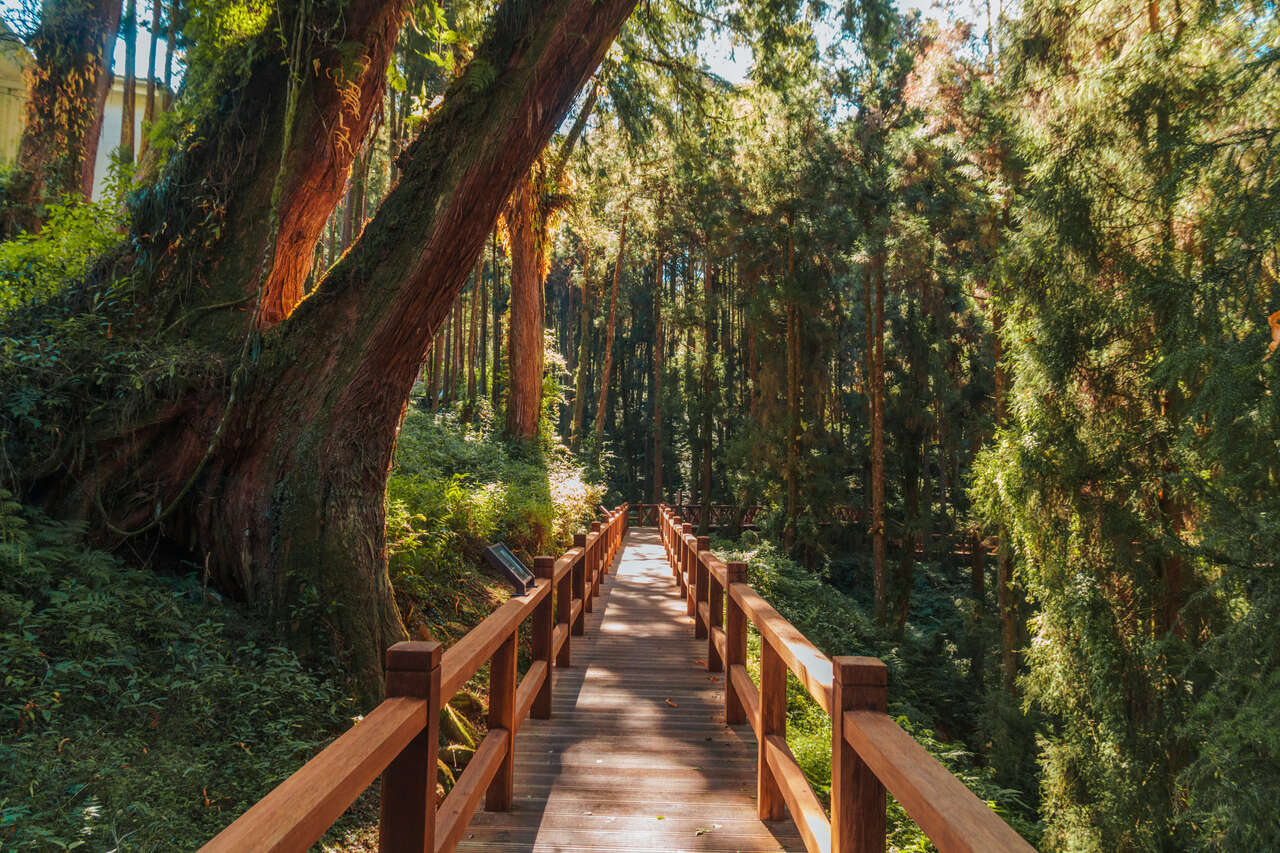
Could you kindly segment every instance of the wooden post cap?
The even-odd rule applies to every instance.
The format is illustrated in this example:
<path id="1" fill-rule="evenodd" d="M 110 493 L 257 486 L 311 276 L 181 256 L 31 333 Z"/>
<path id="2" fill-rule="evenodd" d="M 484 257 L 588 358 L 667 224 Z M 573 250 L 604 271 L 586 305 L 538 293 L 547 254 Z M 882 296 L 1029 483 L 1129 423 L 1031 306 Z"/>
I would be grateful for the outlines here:
<path id="1" fill-rule="evenodd" d="M 691 534 L 693 529 L 692 524 L 688 523 L 683 523 L 681 526 L 681 532 L 685 534 Z"/>
<path id="2" fill-rule="evenodd" d="M 573 543 L 574 547 L 585 547 L 587 538 L 585 533 L 578 533 L 573 535 Z"/>
<path id="3" fill-rule="evenodd" d="M 732 561 L 727 564 L 726 571 L 726 583 L 745 583 L 747 579 L 747 563 L 740 561 Z"/>
<path id="4" fill-rule="evenodd" d="M 601 528 L 601 523 L 598 521 L 596 521 L 591 523 L 591 532 L 599 532 Z"/>
<path id="5" fill-rule="evenodd" d="M 551 578 L 554 572 L 555 558 L 551 556 L 541 555 L 534 557 L 534 573 L 535 577 L 544 578 Z"/>
<path id="6" fill-rule="evenodd" d="M 855 686 L 882 687 L 887 686 L 887 666 L 878 658 L 863 656 L 835 656 L 833 660 L 834 680 L 844 685 Z"/>
<path id="7" fill-rule="evenodd" d="M 699 552 L 709 550 L 709 536 L 698 536 L 696 542 L 696 547 Z"/>
<path id="8" fill-rule="evenodd" d="M 838 656 L 833 659 L 833 688 L 842 710 L 859 710 L 885 713 L 887 709 L 887 666 L 877 658 L 856 656 Z"/>
<path id="9" fill-rule="evenodd" d="M 440 665 L 442 654 L 442 644 L 437 641 L 401 641 L 388 648 L 386 654 L 386 669 L 390 671 L 428 671 Z"/>

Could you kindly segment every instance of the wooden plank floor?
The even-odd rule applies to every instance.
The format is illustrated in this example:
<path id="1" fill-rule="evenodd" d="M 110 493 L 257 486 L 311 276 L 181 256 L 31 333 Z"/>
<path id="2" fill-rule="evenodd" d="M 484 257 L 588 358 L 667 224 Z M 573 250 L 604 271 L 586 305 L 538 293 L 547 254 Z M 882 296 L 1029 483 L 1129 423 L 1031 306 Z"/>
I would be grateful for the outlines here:
<path id="1" fill-rule="evenodd" d="M 692 621 L 674 584 L 656 528 L 633 528 L 587 619 L 587 636 L 573 638 L 573 667 L 555 672 L 552 719 L 525 721 L 516 740 L 515 808 L 509 813 L 477 812 L 458 849 L 464 851 L 626 851 L 630 853 L 685 851 L 798 851 L 804 848 L 791 820 L 761 823 L 755 813 L 755 739 L 749 726 L 725 727 L 723 709 L 723 675 L 705 672 L 706 641 L 692 639 Z"/>

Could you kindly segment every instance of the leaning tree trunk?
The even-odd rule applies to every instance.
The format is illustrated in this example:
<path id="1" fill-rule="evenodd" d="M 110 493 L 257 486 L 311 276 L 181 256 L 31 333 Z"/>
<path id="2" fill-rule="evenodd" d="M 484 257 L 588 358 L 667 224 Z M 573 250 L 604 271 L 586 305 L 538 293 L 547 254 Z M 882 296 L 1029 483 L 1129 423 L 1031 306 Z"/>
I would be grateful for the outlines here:
<path id="1" fill-rule="evenodd" d="M 91 195 L 103 112 L 111 81 L 110 58 L 120 21 L 120 0 L 45 0 L 39 27 L 28 42 L 35 59 L 28 76 L 25 127 L 20 141 L 17 162 L 22 178 L 7 201 L 4 230 L 7 235 L 40 227 L 44 203 L 65 194 L 77 194 L 87 200 Z"/>
<path id="2" fill-rule="evenodd" d="M 463 72 L 402 160 L 403 175 L 356 243 L 288 319 L 245 346 L 242 334 L 226 333 L 220 344 L 228 369 L 223 382 L 202 382 L 151 408 L 136 427 L 98 436 L 90 453 L 58 480 L 54 504 L 109 507 L 116 528 L 149 524 L 158 505 L 179 508 L 160 522 L 164 535 L 205 556 L 217 582 L 265 605 L 288 625 L 301 602 L 312 602 L 308 622 L 325 626 L 324 638 L 367 691 L 377 691 L 383 647 L 405 635 L 393 597 L 385 560 L 384 493 L 398 429 L 431 336 L 440 327 L 506 201 L 567 112 L 574 94 L 594 71 L 635 0 L 512 0 L 495 11 L 493 29 L 473 60 L 483 72 Z"/>

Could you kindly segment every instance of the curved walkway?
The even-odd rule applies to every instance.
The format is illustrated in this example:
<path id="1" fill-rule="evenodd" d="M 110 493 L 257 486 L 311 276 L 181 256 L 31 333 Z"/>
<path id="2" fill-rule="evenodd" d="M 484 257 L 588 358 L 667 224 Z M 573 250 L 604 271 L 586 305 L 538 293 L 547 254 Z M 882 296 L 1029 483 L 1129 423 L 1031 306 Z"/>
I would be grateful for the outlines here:
<path id="1" fill-rule="evenodd" d="M 573 667 L 555 671 L 552 719 L 525 721 L 517 735 L 514 809 L 505 813 L 477 812 L 458 851 L 626 851 L 630 853 L 671 853 L 675 851 L 763 851 L 804 849 L 791 820 L 765 823 L 757 819 L 755 804 L 755 742 L 750 726 L 725 727 L 723 704 L 723 674 L 705 672 L 706 641 L 692 639 L 692 624 L 666 562 L 657 529 L 633 528 L 602 588 L 584 638 L 572 638 Z"/>

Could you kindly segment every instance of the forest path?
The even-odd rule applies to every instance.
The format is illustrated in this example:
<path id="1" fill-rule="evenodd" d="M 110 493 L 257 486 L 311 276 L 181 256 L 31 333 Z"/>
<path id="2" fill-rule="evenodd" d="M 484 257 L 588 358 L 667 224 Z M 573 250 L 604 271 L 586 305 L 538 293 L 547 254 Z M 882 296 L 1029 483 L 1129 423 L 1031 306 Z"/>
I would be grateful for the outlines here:
<path id="1" fill-rule="evenodd" d="M 457 850 L 612 851 L 667 853 L 674 851 L 771 851 L 804 849 L 791 820 L 764 823 L 756 817 L 755 788 L 756 745 L 750 725 L 727 727 L 724 722 L 724 675 L 705 672 L 707 641 L 692 639 L 692 620 L 674 583 L 657 528 L 632 528 L 605 580 L 593 613 L 587 615 L 587 637 L 573 637 L 571 669 L 556 669 L 551 720 L 525 720 L 517 735 L 514 809 L 503 813 L 477 811 Z"/>

